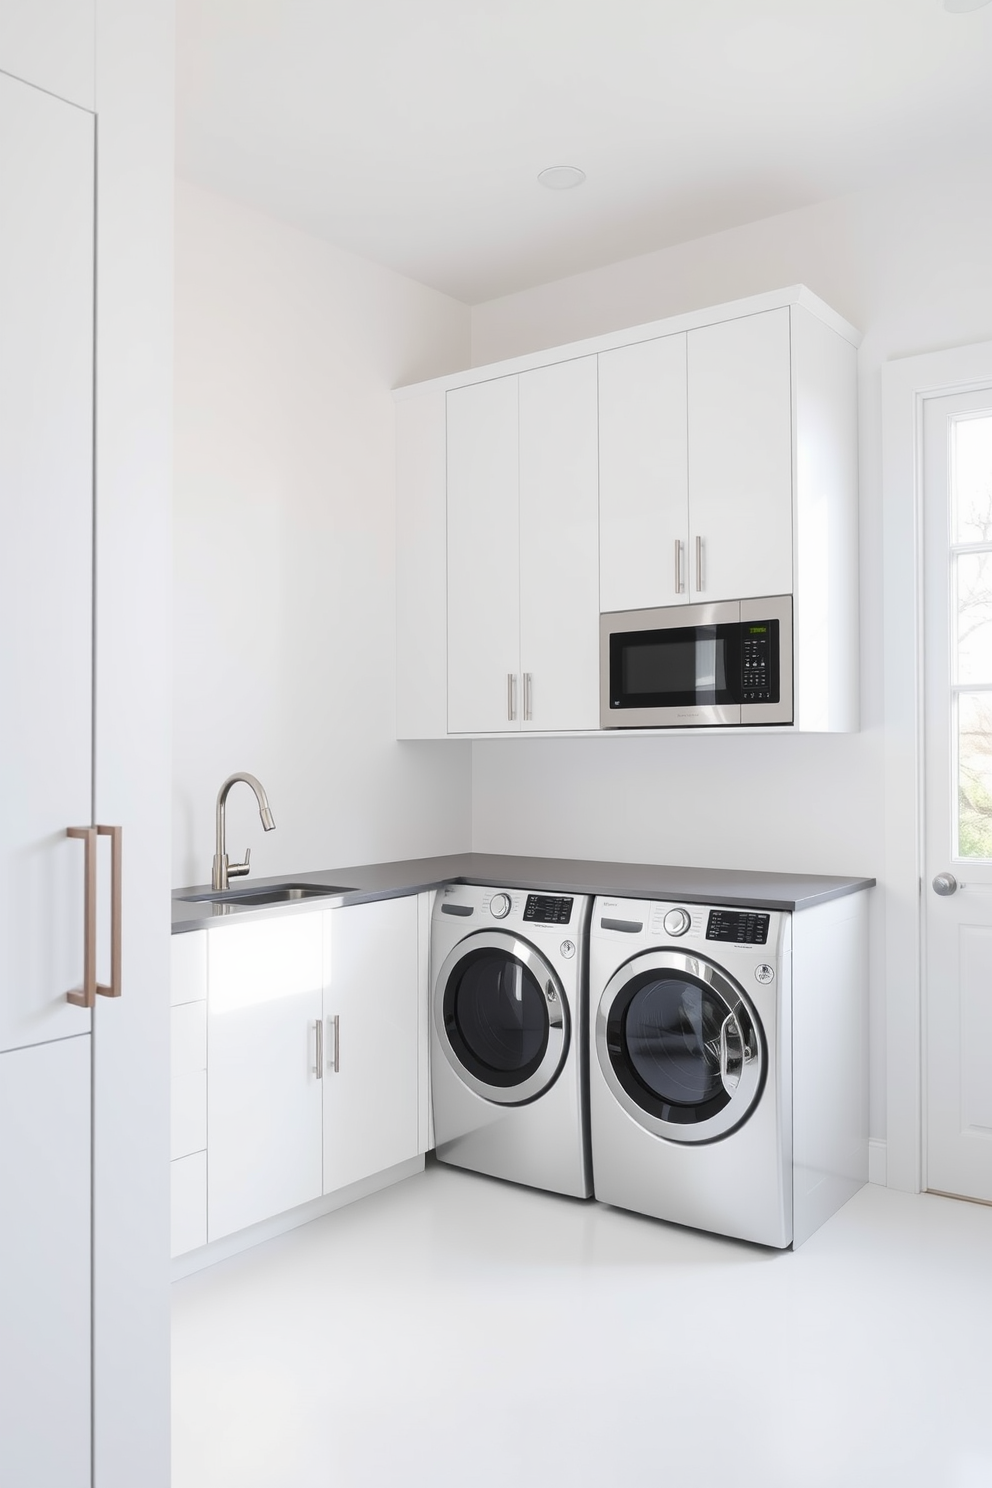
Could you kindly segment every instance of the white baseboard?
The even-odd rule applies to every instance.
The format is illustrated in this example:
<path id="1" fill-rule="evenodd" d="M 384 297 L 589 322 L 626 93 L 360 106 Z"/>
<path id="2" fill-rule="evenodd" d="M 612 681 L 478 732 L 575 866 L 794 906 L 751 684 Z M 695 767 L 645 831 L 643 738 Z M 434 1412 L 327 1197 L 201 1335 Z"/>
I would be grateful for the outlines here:
<path id="1" fill-rule="evenodd" d="M 423 1171 L 425 1164 L 425 1157 L 421 1155 L 305 1204 L 279 1214 L 172 1259 L 171 1266 L 171 1279 L 175 1281 L 323 1216 L 362 1198 Z"/>
<path id="2" fill-rule="evenodd" d="M 883 1186 L 887 1186 L 887 1149 L 885 1140 L 879 1139 L 869 1139 L 868 1164 L 868 1182 Z"/>

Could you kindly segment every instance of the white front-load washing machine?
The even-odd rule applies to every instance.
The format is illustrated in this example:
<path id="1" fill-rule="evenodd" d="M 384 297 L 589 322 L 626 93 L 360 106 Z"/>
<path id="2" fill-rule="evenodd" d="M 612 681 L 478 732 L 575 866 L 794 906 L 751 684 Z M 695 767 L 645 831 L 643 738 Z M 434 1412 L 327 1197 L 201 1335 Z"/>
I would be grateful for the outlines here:
<path id="1" fill-rule="evenodd" d="M 776 911 L 597 897 L 593 906 L 590 930 L 590 1118 L 595 1197 L 607 1203 L 677 1223 L 784 1249 L 793 1239 L 792 1167 L 791 914 Z"/>
<path id="2" fill-rule="evenodd" d="M 585 950 L 590 901 L 587 896 L 451 884 L 438 891 L 432 919 L 431 945 L 432 1007 L 431 1030 L 431 1078 L 436 1151 L 440 1161 L 562 1194 L 588 1198 L 592 1191 L 584 1090 Z"/>

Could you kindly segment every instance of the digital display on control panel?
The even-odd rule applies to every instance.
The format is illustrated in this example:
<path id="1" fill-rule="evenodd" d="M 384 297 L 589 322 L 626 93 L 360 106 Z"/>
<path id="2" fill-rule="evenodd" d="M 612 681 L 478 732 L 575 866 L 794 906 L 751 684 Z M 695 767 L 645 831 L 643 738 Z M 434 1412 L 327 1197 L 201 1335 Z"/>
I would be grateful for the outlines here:
<path id="1" fill-rule="evenodd" d="M 713 909 L 709 915 L 705 939 L 740 944 L 764 945 L 767 941 L 770 918 L 770 914 L 751 911 L 740 911 L 725 909 Z"/>
<path id="2" fill-rule="evenodd" d="M 524 922 L 533 922 L 543 924 L 562 925 L 569 924 L 573 899 L 568 897 L 534 894 L 528 894 L 523 918 Z"/>

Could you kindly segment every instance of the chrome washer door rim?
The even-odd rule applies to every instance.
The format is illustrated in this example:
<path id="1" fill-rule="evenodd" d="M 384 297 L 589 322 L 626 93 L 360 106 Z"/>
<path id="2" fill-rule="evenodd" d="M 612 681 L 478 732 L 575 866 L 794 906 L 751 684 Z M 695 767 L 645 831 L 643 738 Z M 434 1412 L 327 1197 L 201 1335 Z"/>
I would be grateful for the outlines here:
<path id="1" fill-rule="evenodd" d="M 739 985 L 729 975 L 705 958 L 670 949 L 639 954 L 623 965 L 608 981 L 598 1004 L 595 1026 L 595 1043 L 600 1068 L 613 1095 L 624 1110 L 642 1127 L 654 1134 L 680 1144 L 704 1143 L 728 1135 L 746 1119 L 762 1092 L 767 1062 L 763 1033 L 757 1013 Z M 649 972 L 672 972 L 703 984 L 724 1003 L 729 1018 L 740 1014 L 747 1022 L 751 1034 L 750 1057 L 743 1059 L 739 1078 L 725 1105 L 712 1117 L 692 1124 L 667 1121 L 649 1111 L 634 1098 L 618 1077 L 608 1045 L 608 1029 L 612 1008 L 634 978 Z"/>
<path id="2" fill-rule="evenodd" d="M 510 931 L 479 931 L 460 940 L 443 963 L 436 979 L 433 1000 L 434 1027 L 439 1045 L 448 1063 L 463 1083 L 476 1094 L 495 1104 L 520 1105 L 530 1101 L 551 1087 L 561 1070 L 569 1044 L 569 1017 L 563 986 L 556 973 L 536 948 Z M 448 985 L 458 965 L 473 952 L 487 949 L 497 950 L 522 963 L 534 978 L 543 995 L 548 1024 L 547 1042 L 539 1067 L 525 1080 L 507 1087 L 484 1082 L 467 1069 L 449 1040 L 446 1027 L 444 1004 Z"/>

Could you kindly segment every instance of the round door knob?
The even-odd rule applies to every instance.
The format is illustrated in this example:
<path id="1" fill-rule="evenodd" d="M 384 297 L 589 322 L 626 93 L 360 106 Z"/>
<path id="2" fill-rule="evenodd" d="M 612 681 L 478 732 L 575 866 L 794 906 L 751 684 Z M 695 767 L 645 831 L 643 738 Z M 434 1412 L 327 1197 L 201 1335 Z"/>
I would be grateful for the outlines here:
<path id="1" fill-rule="evenodd" d="M 665 932 L 672 936 L 681 936 L 689 929 L 692 919 L 686 910 L 680 908 L 671 910 L 665 914 L 663 924 Z"/>
<path id="2" fill-rule="evenodd" d="M 949 871 L 936 875 L 932 881 L 933 890 L 940 896 L 948 896 L 954 894 L 958 887 L 957 879 Z"/>
<path id="3" fill-rule="evenodd" d="M 490 903 L 490 909 L 491 913 L 495 918 L 500 919 L 505 918 L 509 913 L 511 906 L 510 898 L 505 893 L 499 893 L 492 896 Z"/>

